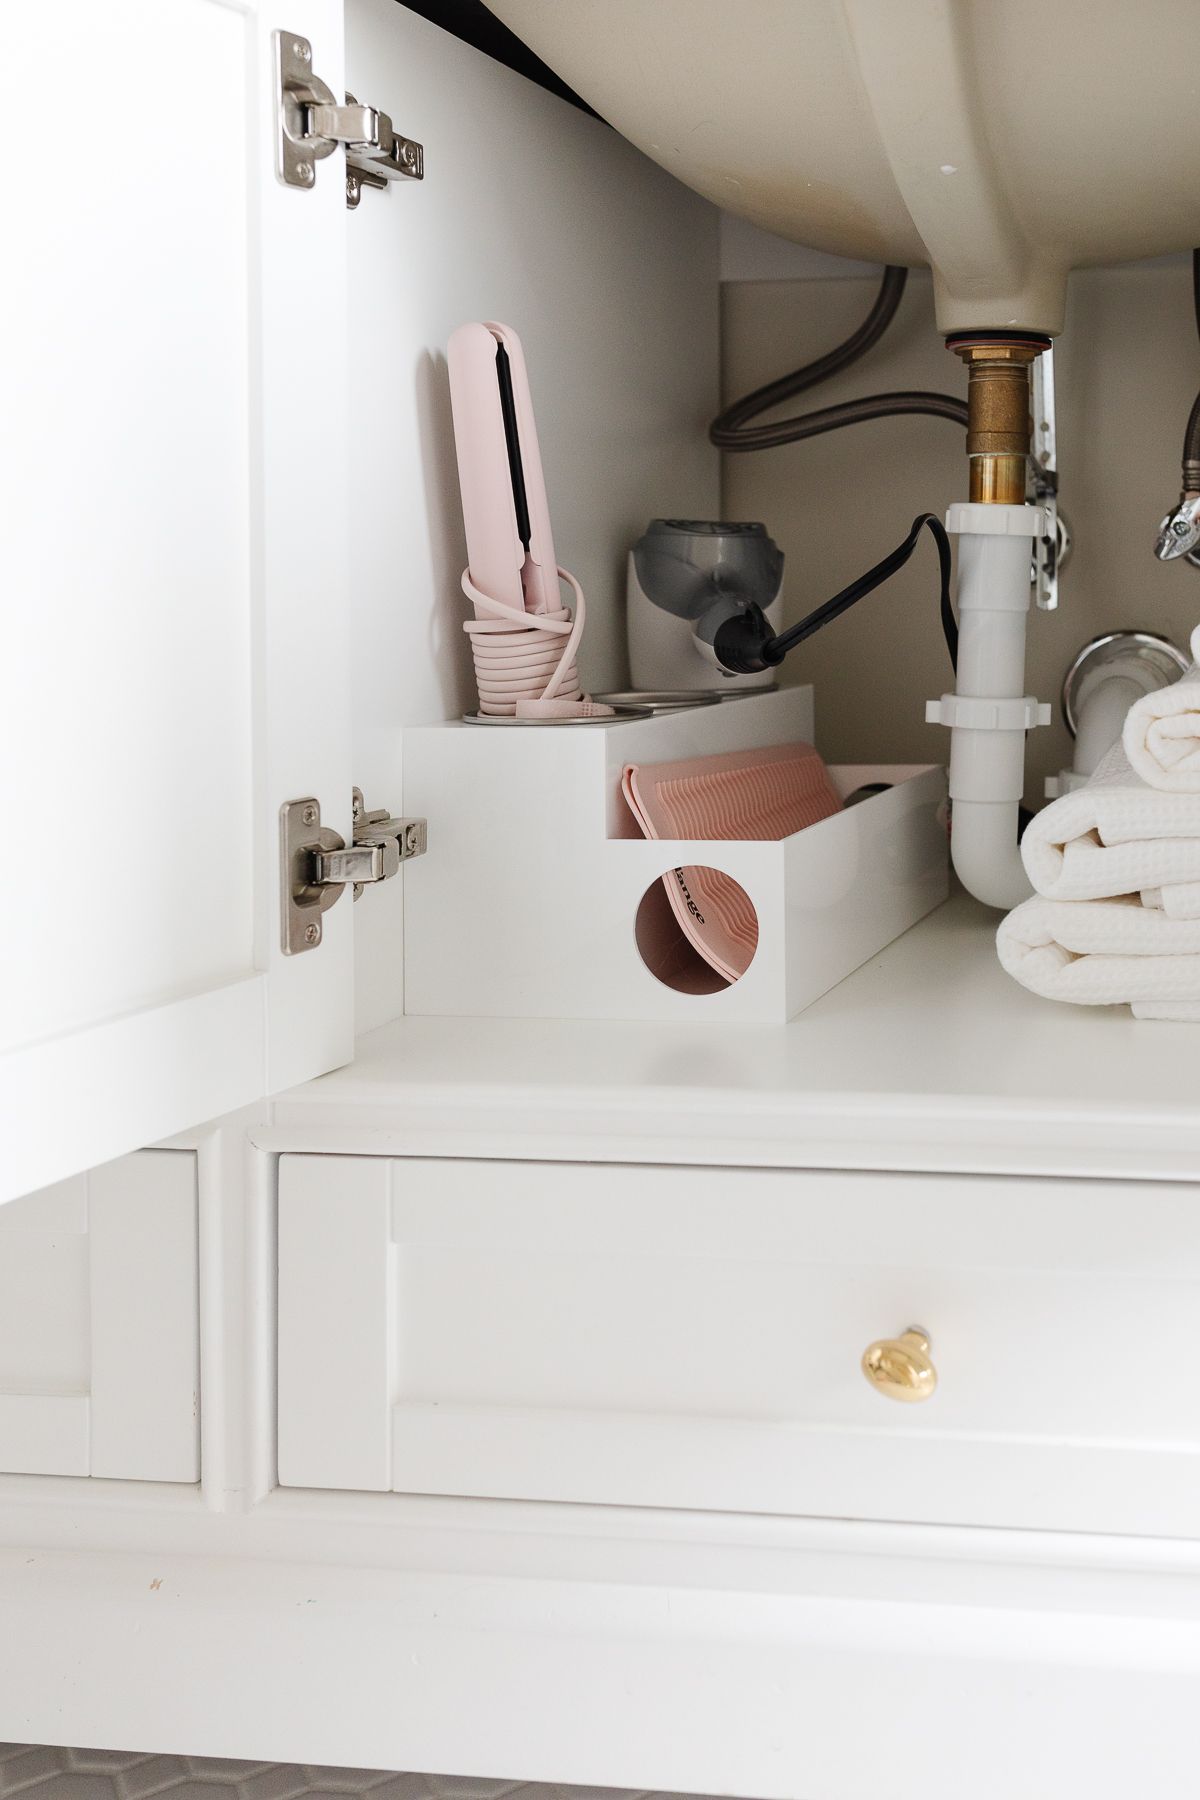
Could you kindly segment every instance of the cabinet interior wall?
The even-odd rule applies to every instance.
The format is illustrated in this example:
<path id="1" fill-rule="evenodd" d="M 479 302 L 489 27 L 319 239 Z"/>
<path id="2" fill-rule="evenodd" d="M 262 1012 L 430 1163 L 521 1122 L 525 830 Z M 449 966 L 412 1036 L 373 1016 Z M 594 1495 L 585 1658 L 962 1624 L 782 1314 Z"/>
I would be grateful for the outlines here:
<path id="1" fill-rule="evenodd" d="M 585 685 L 602 690 L 625 682 L 623 570 L 627 549 L 654 515 L 717 516 L 719 463 L 705 433 L 718 394 L 718 213 L 602 124 L 390 0 L 347 0 L 347 84 L 426 146 L 426 179 L 365 196 L 347 223 L 352 330 L 349 351 L 352 452 L 350 557 L 354 635 L 354 777 L 372 805 L 399 805 L 401 727 L 456 717 L 473 701 L 460 578 L 465 562 L 444 351 L 450 332 L 471 318 L 512 324 L 526 348 L 558 558 L 582 583 L 590 608 L 581 668 Z M 367 1031 L 403 1012 L 401 882 L 364 900 L 356 915 L 358 1030 Z"/>

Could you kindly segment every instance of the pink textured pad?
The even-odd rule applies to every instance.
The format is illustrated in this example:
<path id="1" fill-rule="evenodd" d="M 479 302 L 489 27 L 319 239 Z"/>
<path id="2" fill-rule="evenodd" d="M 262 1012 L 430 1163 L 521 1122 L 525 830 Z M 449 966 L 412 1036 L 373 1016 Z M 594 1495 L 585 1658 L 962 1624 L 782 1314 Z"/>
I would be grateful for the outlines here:
<path id="1" fill-rule="evenodd" d="M 791 835 L 843 809 L 821 757 L 811 745 L 802 743 L 646 766 L 628 765 L 622 773 L 622 791 L 643 834 L 649 839 L 777 840 Z M 687 865 L 662 878 L 679 926 L 704 959 L 729 982 L 737 980 L 752 961 L 758 938 L 757 916 L 749 897 L 736 881 L 716 869 Z"/>

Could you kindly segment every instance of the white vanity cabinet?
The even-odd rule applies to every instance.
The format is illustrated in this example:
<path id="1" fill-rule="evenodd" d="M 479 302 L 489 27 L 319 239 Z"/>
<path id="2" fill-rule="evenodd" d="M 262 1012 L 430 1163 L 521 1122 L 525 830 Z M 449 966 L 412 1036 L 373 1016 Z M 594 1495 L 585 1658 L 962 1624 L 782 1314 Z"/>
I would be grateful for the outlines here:
<path id="1" fill-rule="evenodd" d="M 199 1480 L 199 1353 L 196 1155 L 183 1150 L 139 1152 L 0 1208 L 0 1474 L 70 1475 L 185 1483 Z"/>
<path id="2" fill-rule="evenodd" d="M 4 1214 L 25 1349 L 3 1378 L 91 1397 L 101 1433 L 104 1359 L 89 1360 L 79 1310 L 87 1251 L 73 1240 L 48 1284 L 49 1239 L 100 1224 L 111 1181 L 132 1168 L 148 1185 L 121 1184 L 127 1235 L 105 1265 L 128 1338 L 119 1412 L 134 1430 L 148 1379 L 174 1391 L 195 1338 L 194 1221 L 199 1199 L 203 1467 L 199 1484 L 130 1457 L 103 1470 L 160 1479 L 96 1481 L 0 1472 L 0 1732 L 15 1738 L 253 1758 L 806 1800 L 1180 1799 L 1192 1769 L 1200 1675 L 1200 1438 L 1191 1369 L 1200 1272 L 1200 1121 L 1184 1031 L 1036 1003 L 997 969 L 981 909 L 952 901 L 784 1028 L 405 1018 L 361 1040 L 354 1064 L 196 1135 L 195 1151 L 164 1150 L 89 1177 L 90 1212 L 72 1185 Z M 863 1377 L 863 1350 L 916 1324 L 928 1333 L 938 1386 L 920 1405 L 897 1405 Z"/>
<path id="3" fill-rule="evenodd" d="M 280 808 L 308 801 L 345 838 L 356 784 L 371 808 L 404 809 L 403 729 L 458 716 L 472 698 L 458 584 L 464 560 L 442 346 L 465 318 L 504 318 L 525 335 L 558 547 L 592 602 L 582 672 L 597 691 L 620 681 L 623 553 L 653 515 L 717 517 L 717 214 L 615 135 L 387 0 L 116 0 L 63 17 L 25 0 L 13 80 L 19 141 L 37 142 L 46 100 L 83 121 L 101 91 L 142 109 L 157 156 L 110 144 L 98 180 L 19 184 L 20 240 L 43 275 L 18 294 L 26 365 L 12 418 L 18 595 L 9 677 L 14 843 L 42 842 L 48 801 L 80 792 L 71 855 L 91 880 L 85 932 L 74 888 L 25 886 L 9 941 L 0 1206 L 0 1737 L 37 1742 L 799 1800 L 1179 1800 L 1193 1782 L 1200 1683 L 1200 1429 L 1191 1356 L 1200 1283 L 1200 1114 L 1189 1032 L 1043 1005 L 1002 977 L 980 909 L 943 907 L 786 1027 L 404 1017 L 404 877 L 328 910 L 307 948 L 286 955 L 281 930 Z M 333 93 L 349 87 L 426 147 L 426 179 L 345 203 L 345 163 L 330 156 L 303 189 L 276 180 L 275 33 L 302 44 Z M 922 1405 L 897 1406 L 863 1378 L 863 1350 L 916 1324 L 928 1333 L 939 1386 Z M 438 914 L 409 955 L 452 959 L 457 929 Z M 144 845 L 134 880 L 102 880 L 120 846 Z M 429 869 L 453 823 L 429 817 Z"/>
<path id="4" fill-rule="evenodd" d="M 1197 1187 L 825 1171 L 284 1155 L 279 1172 L 279 1476 L 288 1485 L 630 1506 L 1200 1537 L 1200 1420 L 1193 1403 L 1191 1353 L 1200 1294 Z M 922 1405 L 901 1405 L 869 1384 L 859 1364 L 864 1349 L 917 1323 L 930 1335 L 939 1385 Z"/>

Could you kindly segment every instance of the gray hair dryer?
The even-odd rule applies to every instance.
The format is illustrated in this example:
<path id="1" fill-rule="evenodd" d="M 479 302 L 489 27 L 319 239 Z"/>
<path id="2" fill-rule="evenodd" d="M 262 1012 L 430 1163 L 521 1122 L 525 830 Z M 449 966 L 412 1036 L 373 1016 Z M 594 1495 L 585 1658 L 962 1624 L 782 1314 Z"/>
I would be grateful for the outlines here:
<path id="1" fill-rule="evenodd" d="M 655 519 L 629 554 L 627 613 L 632 683 L 641 691 L 734 691 L 774 686 L 774 668 L 735 674 L 719 661 L 713 646 L 719 629 L 755 608 L 779 631 L 784 556 L 761 523 Z"/>

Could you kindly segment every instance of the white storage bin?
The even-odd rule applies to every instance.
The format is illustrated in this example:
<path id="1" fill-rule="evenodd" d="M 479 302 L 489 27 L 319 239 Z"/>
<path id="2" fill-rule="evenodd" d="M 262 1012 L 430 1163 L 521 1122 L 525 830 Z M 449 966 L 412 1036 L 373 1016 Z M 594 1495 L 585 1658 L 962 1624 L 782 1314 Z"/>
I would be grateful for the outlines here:
<path id="1" fill-rule="evenodd" d="M 830 773 L 843 797 L 869 782 L 890 782 L 890 789 L 782 841 L 643 841 L 619 792 L 622 767 L 813 739 L 812 689 L 802 687 L 644 719 L 563 728 L 450 724 L 410 729 L 404 736 L 404 811 L 430 820 L 430 853 L 405 872 L 406 1011 L 422 1015 L 787 1021 L 946 898 L 948 884 L 944 770 L 932 765 L 833 766 Z M 642 898 L 664 874 L 684 864 L 717 867 L 742 885 L 758 913 L 759 946 L 742 979 L 716 993 L 679 993 L 649 973 L 636 943 L 635 921 Z"/>

